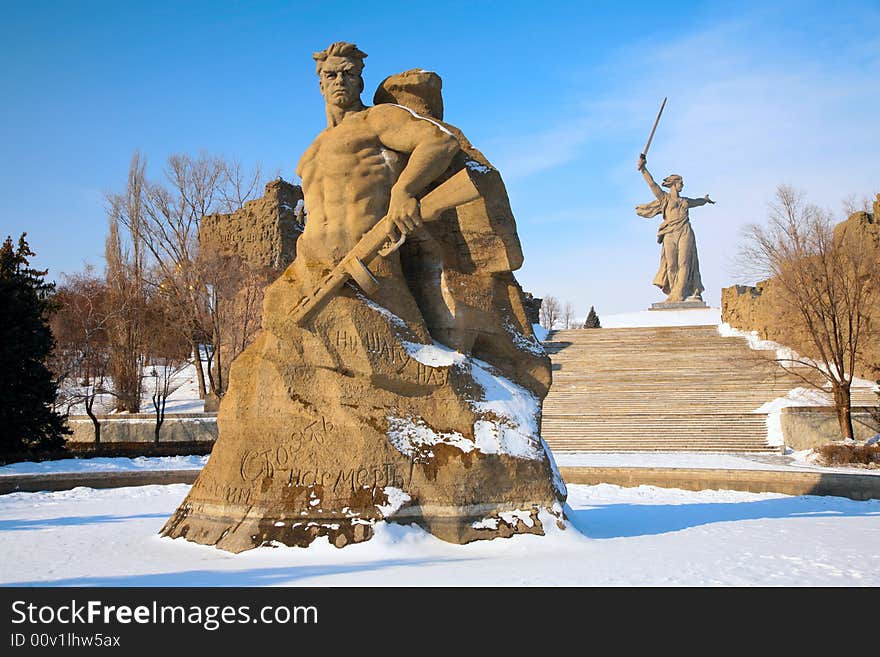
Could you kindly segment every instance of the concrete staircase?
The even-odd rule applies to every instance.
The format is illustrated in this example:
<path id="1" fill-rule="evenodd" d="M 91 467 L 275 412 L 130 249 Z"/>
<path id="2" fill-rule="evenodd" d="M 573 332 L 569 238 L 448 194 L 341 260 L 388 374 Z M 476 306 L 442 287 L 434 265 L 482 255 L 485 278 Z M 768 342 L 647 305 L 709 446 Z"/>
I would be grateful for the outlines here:
<path id="1" fill-rule="evenodd" d="M 751 350 L 744 338 L 720 336 L 715 325 L 668 327 L 558 330 L 550 334 L 544 344 L 553 361 L 553 384 L 543 406 L 542 435 L 554 451 L 677 451 L 700 452 L 763 452 L 779 450 L 766 444 L 766 415 L 752 412 L 764 404 L 805 383 L 767 360 L 774 353 Z"/>

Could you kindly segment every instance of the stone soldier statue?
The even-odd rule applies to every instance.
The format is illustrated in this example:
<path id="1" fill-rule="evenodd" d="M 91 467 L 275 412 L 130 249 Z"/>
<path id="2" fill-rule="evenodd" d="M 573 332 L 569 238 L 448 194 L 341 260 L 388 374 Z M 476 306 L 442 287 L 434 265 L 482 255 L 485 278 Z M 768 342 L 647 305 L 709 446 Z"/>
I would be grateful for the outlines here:
<path id="1" fill-rule="evenodd" d="M 486 196 L 504 189 L 495 170 L 469 152 L 462 136 L 444 123 L 391 100 L 367 108 L 360 100 L 364 54 L 353 44 L 338 41 L 314 56 L 328 124 L 302 156 L 298 165 L 308 217 L 292 264 L 265 292 L 261 332 L 231 366 L 229 387 L 218 412 L 219 435 L 208 464 L 162 533 L 237 552 L 266 544 L 305 546 L 322 536 L 338 547 L 369 539 L 377 521 L 416 523 L 444 540 L 460 543 L 521 533 L 543 533 L 553 524 L 562 526 L 565 486 L 539 433 L 540 405 L 550 381 L 549 360 L 528 325 L 512 270 L 519 267 L 518 240 L 499 240 L 509 256 L 499 258 L 491 233 L 499 222 L 515 233 L 508 206 Z"/>

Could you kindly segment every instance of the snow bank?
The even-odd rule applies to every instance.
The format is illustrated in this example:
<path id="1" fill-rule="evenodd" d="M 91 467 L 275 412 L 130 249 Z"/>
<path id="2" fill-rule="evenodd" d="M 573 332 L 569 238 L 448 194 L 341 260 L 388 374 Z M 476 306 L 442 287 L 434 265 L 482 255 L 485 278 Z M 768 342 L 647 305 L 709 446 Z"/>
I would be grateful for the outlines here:
<path id="1" fill-rule="evenodd" d="M 766 413 L 767 439 L 767 444 L 773 446 L 781 446 L 785 445 L 781 421 L 782 409 L 786 407 L 798 406 L 802 407 L 821 406 L 828 406 L 832 404 L 826 395 L 817 390 L 799 387 L 788 392 L 786 396 L 777 398 L 764 404 L 751 412 L 756 413 Z"/>
<path id="2" fill-rule="evenodd" d="M 184 540 L 158 537 L 159 530 L 190 490 L 186 484 L 132 488 L 8 494 L 0 497 L 0 549 L 16 558 L 0 562 L 0 586 L 388 586 L 530 586 L 880 586 L 880 555 L 875 548 L 880 537 L 880 500 L 856 501 L 842 498 L 731 491 L 689 491 L 643 486 L 632 488 L 572 485 L 566 511 L 571 527 L 561 532 L 548 512 L 538 514 L 547 536 L 523 535 L 462 545 L 449 544 L 414 526 L 377 522 L 373 539 L 337 550 L 322 537 L 308 548 L 265 547 L 234 554 Z"/>
<path id="3" fill-rule="evenodd" d="M 721 325 L 721 308 L 706 308 L 708 309 L 672 311 L 674 310 L 651 311 L 647 310 L 638 312 L 606 315 L 600 315 L 600 322 L 603 328 L 655 327 L 678 326 Z"/>
<path id="4" fill-rule="evenodd" d="M 757 331 L 744 331 L 733 328 L 730 324 L 725 322 L 719 325 L 718 330 L 719 334 L 723 337 L 739 337 L 745 339 L 752 350 L 767 351 L 771 351 L 775 352 L 775 359 L 783 361 L 792 361 L 792 365 L 800 358 L 799 354 L 795 351 L 778 343 L 760 338 Z"/>
<path id="5" fill-rule="evenodd" d="M 76 458 L 39 462 L 21 462 L 7 465 L 0 467 L 0 475 L 40 474 L 81 473 L 128 471 L 196 470 L 202 469 L 207 462 L 208 456 L 190 456 L 118 458 L 99 457 L 89 458 Z"/>

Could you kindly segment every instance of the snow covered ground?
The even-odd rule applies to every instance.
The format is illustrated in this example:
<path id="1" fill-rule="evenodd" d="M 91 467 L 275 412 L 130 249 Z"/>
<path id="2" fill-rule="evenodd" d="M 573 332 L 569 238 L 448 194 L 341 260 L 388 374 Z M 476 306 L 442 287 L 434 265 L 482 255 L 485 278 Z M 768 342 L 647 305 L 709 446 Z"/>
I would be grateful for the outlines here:
<path id="1" fill-rule="evenodd" d="M 544 537 L 524 536 L 458 546 L 445 543 L 417 528 L 384 525 L 373 540 L 339 550 L 321 541 L 310 548 L 261 548 L 237 555 L 180 540 L 161 538 L 156 534 L 190 488 L 181 484 L 99 490 L 83 488 L 53 493 L 17 493 L 0 496 L 0 552 L 16 557 L 0 561 L 0 585 L 106 586 L 428 586 L 535 586 L 540 585 L 603 586 L 880 586 L 880 502 L 839 498 L 719 491 L 694 492 L 643 486 L 627 489 L 610 485 L 570 486 L 568 514 L 573 527 Z"/>
<path id="2" fill-rule="evenodd" d="M 673 311 L 669 310 L 657 311 L 651 311 L 647 310 L 634 312 L 599 316 L 602 328 L 620 328 L 643 327 L 714 325 L 721 325 L 721 308 L 708 308 L 701 310 L 691 310 Z"/>
<path id="3" fill-rule="evenodd" d="M 134 458 L 112 457 L 74 458 L 40 462 L 19 462 L 0 467 L 0 476 L 6 475 L 80 473 L 135 471 L 186 470 L 192 469 L 201 470 L 207 462 L 208 456 L 185 455 L 187 456 L 155 457 L 138 457 Z"/>
<path id="4" fill-rule="evenodd" d="M 0 561 L 0 585 L 49 586 L 529 586 L 548 585 L 593 586 L 880 586 L 880 500 L 856 501 L 843 498 L 726 491 L 687 491 L 646 486 L 626 488 L 612 485 L 568 485 L 569 530 L 553 529 L 547 537 L 524 536 L 460 546 L 445 543 L 416 527 L 381 525 L 373 541 L 337 550 L 322 539 L 308 549 L 262 548 L 236 555 L 177 539 L 159 538 L 158 531 L 190 490 L 188 485 L 178 484 L 109 489 L 78 488 L 66 491 L 0 495 L 0 552 L 16 557 Z M 809 463 L 806 451 L 781 455 L 744 455 L 677 453 L 555 453 L 559 466 L 761 469 L 880 474 L 877 470 L 820 467 Z M 202 468 L 208 457 L 70 459 L 44 463 L 21 463 L 0 467 L 0 475 L 45 473 Z M 719 309 L 700 311 L 647 311 L 600 317 L 603 327 L 701 325 L 720 325 Z M 201 411 L 192 368 L 169 402 L 169 412 Z"/>
<path id="5" fill-rule="evenodd" d="M 194 363 L 190 363 L 174 374 L 171 379 L 171 387 L 172 391 L 166 402 L 166 413 L 201 413 L 204 409 L 204 400 L 199 399 L 196 367 Z M 156 413 L 151 400 L 152 391 L 151 387 L 155 385 L 155 377 L 150 376 L 153 368 L 149 365 L 144 368 L 144 377 L 141 413 L 149 414 Z M 99 414 L 108 414 L 113 412 L 115 399 L 112 395 L 102 394 L 97 397 L 94 410 Z M 80 402 L 71 406 L 69 412 L 72 416 L 85 414 L 85 405 Z M 75 388 L 81 394 L 87 391 L 83 387 Z"/>

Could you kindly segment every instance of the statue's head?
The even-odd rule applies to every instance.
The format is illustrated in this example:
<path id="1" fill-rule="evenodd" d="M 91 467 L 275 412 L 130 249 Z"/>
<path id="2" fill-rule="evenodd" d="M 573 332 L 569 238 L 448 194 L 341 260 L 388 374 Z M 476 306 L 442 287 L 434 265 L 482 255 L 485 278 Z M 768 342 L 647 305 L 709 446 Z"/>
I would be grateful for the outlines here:
<path id="1" fill-rule="evenodd" d="M 666 188 L 675 189 L 680 192 L 683 188 L 683 180 L 681 176 L 677 174 L 671 174 L 662 181 L 661 185 Z"/>
<path id="2" fill-rule="evenodd" d="M 346 42 L 335 42 L 322 51 L 313 54 L 316 64 L 316 69 L 319 79 L 319 86 L 326 103 L 334 105 L 344 109 L 360 104 L 360 95 L 364 87 L 363 79 L 361 75 L 367 55 L 358 49 L 356 45 Z"/>

